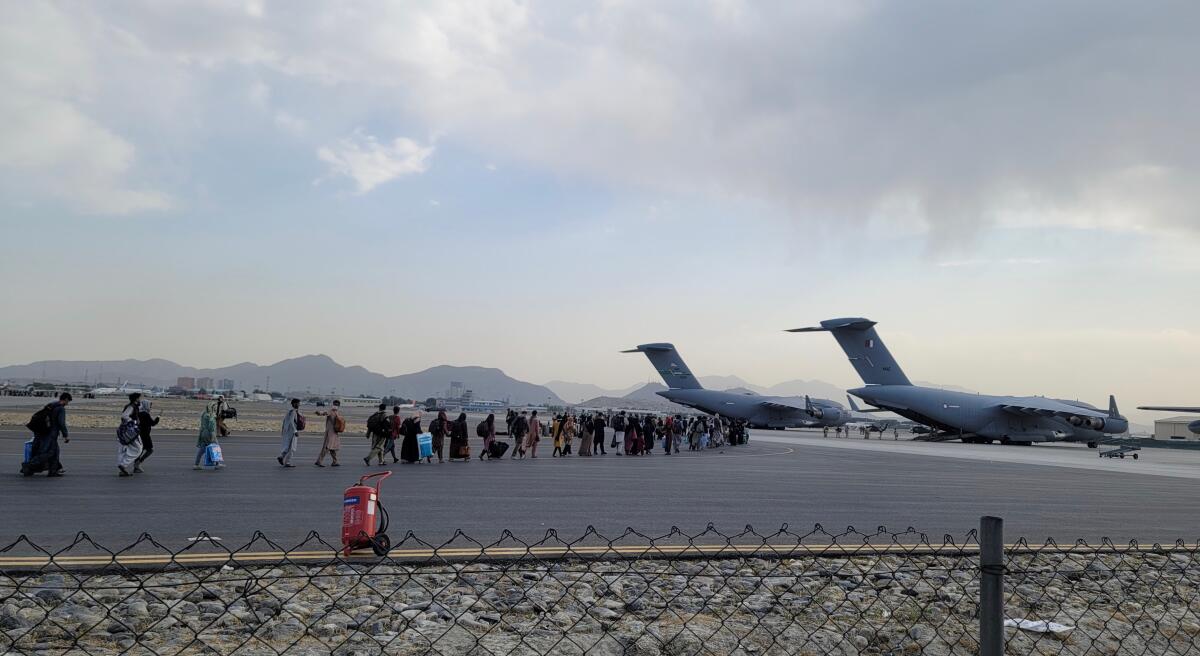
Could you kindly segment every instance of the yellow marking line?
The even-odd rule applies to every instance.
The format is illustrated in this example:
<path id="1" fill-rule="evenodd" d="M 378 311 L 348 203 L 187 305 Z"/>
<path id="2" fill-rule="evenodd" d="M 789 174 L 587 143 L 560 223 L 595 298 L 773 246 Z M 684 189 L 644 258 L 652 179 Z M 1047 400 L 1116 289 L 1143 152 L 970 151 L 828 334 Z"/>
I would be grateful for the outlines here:
<path id="1" fill-rule="evenodd" d="M 679 556 L 725 554 L 741 556 L 764 554 L 795 557 L 816 556 L 951 555 L 970 555 L 978 552 L 978 546 L 898 545 L 872 546 L 837 545 L 761 545 L 676 545 L 552 546 L 469 548 L 450 547 L 437 549 L 394 549 L 388 554 L 391 559 L 414 559 L 419 560 L 533 556 L 545 557 L 618 555 L 623 556 Z M 72 567 L 122 565 L 126 566 L 178 564 L 189 565 L 258 562 L 333 560 L 339 558 L 339 551 L 276 552 L 212 553 L 183 553 L 173 556 L 146 555 L 90 556 L 61 556 L 50 558 L 42 556 L 0 558 L 0 569 L 55 566 Z M 1119 547 L 1115 548 L 1074 546 L 1053 549 L 1011 544 L 1006 546 L 1006 551 L 1021 553 L 1037 553 L 1058 554 L 1067 553 L 1183 551 L 1190 552 L 1200 550 L 1200 545 Z M 353 556 L 374 556 L 369 550 L 354 551 Z"/>

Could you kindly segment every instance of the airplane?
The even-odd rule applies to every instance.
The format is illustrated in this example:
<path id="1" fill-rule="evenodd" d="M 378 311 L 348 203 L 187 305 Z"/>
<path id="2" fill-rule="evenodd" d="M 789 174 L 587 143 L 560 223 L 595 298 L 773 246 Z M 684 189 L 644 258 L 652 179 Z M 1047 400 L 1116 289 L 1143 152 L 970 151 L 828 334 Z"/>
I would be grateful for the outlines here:
<path id="1" fill-rule="evenodd" d="M 621 353 L 644 353 L 663 378 L 669 389 L 656 393 L 670 401 L 708 413 L 743 420 L 755 428 L 822 427 L 843 425 L 851 417 L 839 403 L 821 399 L 814 400 L 806 397 L 803 404 L 792 398 L 710 390 L 704 389 L 683 361 L 673 345 L 668 343 L 652 343 L 641 345 Z"/>
<path id="2" fill-rule="evenodd" d="M 1180 412 L 1185 413 L 1200 413 L 1200 407 L 1172 406 L 1139 406 L 1138 409 L 1152 411 Z M 1195 434 L 1200 434 L 1200 420 L 1188 423 L 1188 430 Z"/>
<path id="3" fill-rule="evenodd" d="M 134 393 L 140 393 L 144 395 L 152 395 L 151 390 L 143 389 L 134 387 L 130 387 L 128 382 L 124 382 L 118 387 L 99 387 L 91 389 L 89 393 L 95 396 L 113 396 L 126 395 Z"/>
<path id="4" fill-rule="evenodd" d="M 1128 420 L 1119 413 L 1114 396 L 1110 396 L 1107 413 L 1083 402 L 1032 396 L 1000 396 L 966 393 L 912 385 L 873 328 L 877 323 L 864 318 L 843 318 L 823 321 L 816 327 L 792 329 L 787 332 L 831 332 L 866 385 L 848 392 L 875 407 L 957 436 L 965 443 L 1030 444 L 1036 442 L 1082 442 L 1094 449 L 1107 434 L 1125 433 L 1128 429 Z"/>

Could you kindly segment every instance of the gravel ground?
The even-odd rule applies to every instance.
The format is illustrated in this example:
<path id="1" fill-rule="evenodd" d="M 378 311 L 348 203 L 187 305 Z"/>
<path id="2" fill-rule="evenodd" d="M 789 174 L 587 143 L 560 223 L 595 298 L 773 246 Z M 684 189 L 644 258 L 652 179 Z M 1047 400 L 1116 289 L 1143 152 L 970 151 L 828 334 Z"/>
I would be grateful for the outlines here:
<path id="1" fill-rule="evenodd" d="M 978 577 L 971 554 L 949 556 L 871 556 L 840 558 L 500 562 L 403 566 L 392 563 L 179 570 L 145 575 L 90 575 L 81 582 L 69 572 L 0 577 L 0 652 L 40 654 L 83 649 L 90 653 L 388 654 L 976 654 Z M 1073 628 L 1060 635 L 1008 629 L 1008 654 L 1095 654 L 1196 653 L 1200 607 L 1196 594 L 1200 571 L 1193 554 L 1067 554 L 1046 552 L 1009 560 L 1007 616 L 1057 622 Z"/>

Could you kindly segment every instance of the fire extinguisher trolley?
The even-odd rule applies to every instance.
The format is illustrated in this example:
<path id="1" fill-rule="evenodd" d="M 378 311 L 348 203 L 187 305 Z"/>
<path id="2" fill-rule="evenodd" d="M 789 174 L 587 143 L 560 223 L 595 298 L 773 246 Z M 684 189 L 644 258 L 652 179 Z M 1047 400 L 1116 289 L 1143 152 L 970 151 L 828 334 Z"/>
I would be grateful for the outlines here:
<path id="1" fill-rule="evenodd" d="M 344 555 L 349 556 L 354 549 L 370 547 L 377 556 L 384 556 L 389 552 L 391 544 L 386 532 L 389 524 L 389 516 L 380 499 L 380 487 L 382 480 L 392 475 L 391 470 L 362 476 L 354 487 L 347 488 L 344 494 L 342 528 L 342 541 L 344 549 Z M 370 479 L 376 479 L 373 486 L 365 484 Z"/>

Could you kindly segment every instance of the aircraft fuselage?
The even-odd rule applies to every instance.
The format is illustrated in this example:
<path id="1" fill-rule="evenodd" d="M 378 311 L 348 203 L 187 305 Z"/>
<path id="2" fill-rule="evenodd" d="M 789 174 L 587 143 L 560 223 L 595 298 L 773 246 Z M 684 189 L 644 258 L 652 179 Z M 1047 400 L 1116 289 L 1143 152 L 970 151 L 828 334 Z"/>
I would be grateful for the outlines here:
<path id="1" fill-rule="evenodd" d="M 823 400 L 814 400 L 814 404 L 819 410 L 820 417 L 811 416 L 804 408 L 802 403 L 797 406 L 796 400 L 784 397 L 772 397 L 702 389 L 668 389 L 656 393 L 673 402 L 707 413 L 743 420 L 753 427 L 770 428 L 818 427 L 843 425 L 849 418 L 849 413 L 836 404 Z"/>
<path id="2" fill-rule="evenodd" d="M 909 385 L 868 385 L 849 392 L 876 407 L 885 408 L 909 419 L 952 433 L 971 434 L 980 438 L 1005 442 L 1080 442 L 1095 443 L 1109 434 L 1124 433 L 1129 427 L 1124 418 L 1114 418 L 1099 409 L 1076 402 L 1034 397 L 983 395 Z M 1051 405 L 1059 412 L 1069 415 L 1024 413 L 1003 409 L 1007 406 Z M 1090 427 L 1099 421 L 1100 429 Z"/>

